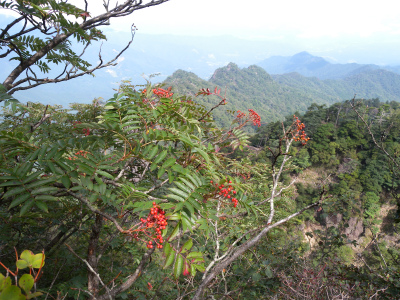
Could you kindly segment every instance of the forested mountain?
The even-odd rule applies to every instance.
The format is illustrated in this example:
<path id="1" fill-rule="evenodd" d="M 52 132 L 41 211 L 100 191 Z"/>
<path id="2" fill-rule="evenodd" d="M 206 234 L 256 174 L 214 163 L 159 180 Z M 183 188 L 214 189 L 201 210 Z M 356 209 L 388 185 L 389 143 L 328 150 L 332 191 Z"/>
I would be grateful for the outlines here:
<path id="1" fill-rule="evenodd" d="M 308 77 L 316 77 L 320 79 L 343 79 L 349 76 L 358 74 L 374 70 L 381 69 L 398 73 L 400 73 L 399 67 L 387 66 L 380 66 L 372 64 L 360 64 L 356 63 L 338 64 L 334 64 L 329 62 L 324 58 L 312 55 L 309 53 L 304 51 L 291 56 L 272 56 L 256 64 L 261 67 L 271 74 L 283 74 L 295 72 Z"/>
<path id="2" fill-rule="evenodd" d="M 176 72 L 164 81 L 165 86 L 172 86 L 175 91 L 184 94 L 194 94 L 202 88 L 208 88 L 212 89 L 216 86 L 222 89 L 221 93 L 226 95 L 229 105 L 227 109 L 236 111 L 238 110 L 245 111 L 251 108 L 256 110 L 262 116 L 263 120 L 273 121 L 281 119 L 284 116 L 296 110 L 304 111 L 312 102 L 323 103 L 328 103 L 322 99 L 316 99 L 305 94 L 296 88 L 288 86 L 281 85 L 273 80 L 272 77 L 261 68 L 256 66 L 241 69 L 235 64 L 231 63 L 225 67 L 217 69 L 211 79 L 207 81 L 201 79 L 194 74 L 180 70 Z M 225 126 L 229 125 L 230 113 L 221 109 L 215 116 L 216 120 L 221 124 Z M 215 98 L 205 98 L 203 99 L 198 97 L 196 101 L 210 108 L 218 102 Z"/>
<path id="3" fill-rule="evenodd" d="M 214 89 L 215 85 L 222 89 L 222 94 L 226 89 L 226 97 L 229 102 L 229 109 L 235 111 L 239 110 L 243 111 L 251 108 L 256 109 L 265 122 L 280 120 L 286 115 L 296 112 L 305 112 L 311 103 L 324 104 L 330 104 L 352 98 L 356 95 L 360 98 L 378 98 L 384 101 L 400 101 L 400 75 L 381 69 L 365 71 L 345 78 L 335 80 L 331 79 L 323 80 L 313 77 L 306 77 L 296 73 L 281 75 L 270 75 L 262 68 L 254 65 L 247 68 L 240 69 L 236 64 L 230 63 L 225 67 L 217 69 L 208 81 L 202 79 L 192 73 L 180 70 L 175 73 L 164 81 L 165 86 L 173 86 L 174 90 L 180 93 L 193 95 L 202 88 Z M 229 113 L 220 109 L 214 116 L 218 123 L 225 126 L 229 124 Z M 210 108 L 218 102 L 215 98 L 197 98 L 198 102 Z"/>

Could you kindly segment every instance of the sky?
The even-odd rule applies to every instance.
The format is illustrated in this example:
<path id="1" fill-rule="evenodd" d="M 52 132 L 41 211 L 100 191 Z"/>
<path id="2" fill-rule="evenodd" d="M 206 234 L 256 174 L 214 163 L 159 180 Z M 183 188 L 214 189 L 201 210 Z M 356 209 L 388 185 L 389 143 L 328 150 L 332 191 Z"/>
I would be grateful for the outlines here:
<path id="1" fill-rule="evenodd" d="M 132 15 L 112 20 L 109 30 L 128 31 L 133 22 L 139 30 L 137 34 L 169 34 L 185 36 L 213 36 L 228 35 L 243 39 L 276 41 L 282 44 L 295 45 L 317 55 L 343 51 L 352 47 L 358 51 L 377 51 L 377 59 L 370 62 L 377 64 L 390 64 L 390 59 L 394 60 L 400 49 L 400 5 L 398 1 L 390 0 L 373 1 L 369 0 L 324 0 L 272 0 L 170 0 L 164 4 L 136 11 Z M 102 0 L 88 0 L 90 13 L 93 16 L 104 11 Z M 83 0 L 70 0 L 71 2 L 82 6 Z M 7 12 L 0 9 L 0 14 Z M 343 62 L 351 62 L 350 58 Z M 109 0 L 115 4 L 116 0 Z M 397 62 L 391 63 L 400 63 L 400 57 Z"/>
<path id="2" fill-rule="evenodd" d="M 271 1 L 259 0 L 170 0 L 161 5 L 137 11 L 130 16 L 121 18 L 112 22 L 112 27 L 118 30 L 129 30 L 129 23 L 134 22 L 144 33 L 161 34 L 194 35 L 232 35 L 237 37 L 255 39 L 283 39 L 287 36 L 307 39 L 324 38 L 328 37 L 332 38 L 353 36 L 363 38 L 381 34 L 400 37 L 400 6 L 397 1 L 391 0 L 372 1 L 368 0 L 324 0 L 277 0 Z M 103 11 L 103 0 L 89 0 L 89 12 L 93 15 Z M 71 3 L 83 3 L 83 0 L 70 0 Z M 111 4 L 116 2 L 111 0 Z"/>
<path id="3" fill-rule="evenodd" d="M 146 33 L 161 34 L 194 35 L 231 35 L 242 38 L 259 39 L 283 39 L 287 36 L 308 39 L 323 38 L 328 37 L 332 38 L 353 36 L 365 38 L 379 34 L 400 36 L 400 6 L 397 1 L 384 0 L 379 2 L 367 0 L 338 0 L 334 1 L 308 0 L 282 0 L 276 1 L 252 0 L 171 0 L 161 5 L 137 11 L 130 16 L 113 21 L 112 26 L 121 30 L 128 28 L 127 23 L 133 22 Z M 89 0 L 89 10 L 92 14 L 103 11 L 101 0 Z"/>

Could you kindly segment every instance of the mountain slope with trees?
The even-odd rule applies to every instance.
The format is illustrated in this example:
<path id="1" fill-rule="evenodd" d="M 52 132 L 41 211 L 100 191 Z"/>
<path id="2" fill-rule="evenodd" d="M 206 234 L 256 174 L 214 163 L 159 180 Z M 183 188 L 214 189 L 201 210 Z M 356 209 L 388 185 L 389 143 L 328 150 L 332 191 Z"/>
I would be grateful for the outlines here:
<path id="1" fill-rule="evenodd" d="M 265 121 L 269 122 L 283 119 L 287 115 L 298 111 L 303 113 L 313 103 L 327 105 L 353 98 L 355 94 L 360 98 L 378 98 L 384 101 L 400 101 L 400 75 L 384 70 L 370 70 L 341 79 L 334 80 L 332 79 L 322 80 L 315 77 L 306 77 L 296 73 L 270 76 L 263 68 L 254 65 L 247 68 L 240 69 L 236 64 L 230 63 L 225 67 L 217 69 L 208 81 L 201 79 L 193 73 L 179 70 L 162 82 L 167 86 L 173 86 L 174 90 L 180 93 L 194 95 L 202 88 L 214 89 L 216 85 L 222 89 L 223 94 L 226 90 L 226 97 L 230 104 L 229 108 L 234 111 L 255 108 Z M 214 116 L 218 123 L 224 126 L 229 124 L 228 120 L 231 112 L 220 110 Z M 216 99 L 211 98 L 203 99 L 198 97 L 196 101 L 210 108 L 217 103 Z"/>

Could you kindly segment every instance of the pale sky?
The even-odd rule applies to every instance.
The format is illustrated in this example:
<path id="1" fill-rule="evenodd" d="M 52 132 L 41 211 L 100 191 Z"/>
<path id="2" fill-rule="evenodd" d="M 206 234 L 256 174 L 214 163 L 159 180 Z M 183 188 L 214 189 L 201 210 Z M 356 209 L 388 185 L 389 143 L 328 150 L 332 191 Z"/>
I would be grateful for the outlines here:
<path id="1" fill-rule="evenodd" d="M 131 15 L 111 21 L 110 29 L 121 31 L 129 31 L 131 22 L 139 28 L 138 34 L 166 34 L 200 36 L 221 35 L 229 35 L 246 39 L 259 39 L 299 45 L 316 53 L 328 53 L 330 48 L 335 51 L 344 47 L 362 42 L 364 48 L 381 47 L 382 51 L 390 51 L 395 58 L 400 49 L 400 2 L 392 0 L 334 0 L 273 0 L 269 1 L 263 0 L 172 0 L 158 6 L 136 11 Z M 92 16 L 104 11 L 102 0 L 89 0 L 89 11 Z M 71 3 L 84 3 L 84 0 L 70 0 Z M 6 13 L 4 9 L 0 9 L 0 13 Z"/>
<path id="2" fill-rule="evenodd" d="M 139 11 L 125 20 L 133 21 L 141 30 L 151 33 L 164 33 L 188 35 L 214 35 L 227 34 L 245 38 L 253 38 L 282 39 L 285 35 L 308 39 L 312 38 L 350 36 L 368 37 L 378 34 L 392 35 L 400 38 L 400 2 L 392 0 L 375 1 L 367 0 L 337 0 L 333 1 L 309 0 L 274 0 L 270 1 L 260 0 L 172 0 L 159 6 Z"/>
<path id="3" fill-rule="evenodd" d="M 161 5 L 137 11 L 130 16 L 114 20 L 111 27 L 117 30 L 129 30 L 129 23 L 134 22 L 143 33 L 160 34 L 195 35 L 231 35 L 243 38 L 283 39 L 287 36 L 308 39 L 327 37 L 336 38 L 342 36 L 356 36 L 366 38 L 378 34 L 382 34 L 400 38 L 400 2 L 392 0 L 337 0 L 333 1 L 309 0 L 273 0 L 269 1 L 261 0 L 171 0 Z M 93 15 L 103 11 L 103 0 L 89 0 L 89 12 Z M 80 0 L 70 0 L 71 3 L 84 3 Z M 0 13 L 7 13 L 5 9 L 0 9 Z"/>

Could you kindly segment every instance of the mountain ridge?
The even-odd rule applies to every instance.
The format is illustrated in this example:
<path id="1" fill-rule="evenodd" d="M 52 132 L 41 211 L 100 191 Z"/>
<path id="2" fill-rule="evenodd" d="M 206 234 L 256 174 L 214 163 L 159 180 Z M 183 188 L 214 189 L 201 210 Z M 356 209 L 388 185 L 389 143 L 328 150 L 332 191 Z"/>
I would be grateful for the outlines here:
<path id="1" fill-rule="evenodd" d="M 230 121 L 233 120 L 232 111 L 245 111 L 250 108 L 257 110 L 264 120 L 273 121 L 282 120 L 285 116 L 297 112 L 304 112 L 312 103 L 329 105 L 337 102 L 352 99 L 356 94 L 358 98 L 379 98 L 383 101 L 400 101 L 400 75 L 383 69 L 368 69 L 360 73 L 356 73 L 342 79 L 320 79 L 316 77 L 306 77 L 296 72 L 280 75 L 271 75 L 260 66 L 254 65 L 241 69 L 236 63 L 230 63 L 226 66 L 216 70 L 209 80 L 202 79 L 193 73 L 181 70 L 176 71 L 163 82 L 166 86 L 171 86 L 176 93 L 194 96 L 199 89 L 206 88 L 212 90 L 216 86 L 222 89 L 228 101 L 231 111 L 218 110 L 215 114 L 215 119 L 221 126 L 229 126 Z M 210 109 L 218 100 L 211 97 L 196 98 L 197 102 Z"/>
<path id="2" fill-rule="evenodd" d="M 336 64 L 330 63 L 322 57 L 316 56 L 304 51 L 291 56 L 272 56 L 257 63 L 257 65 L 261 67 L 271 74 L 283 74 L 295 72 L 308 77 L 317 77 L 321 79 L 342 79 L 355 74 L 361 73 L 365 71 L 379 69 L 383 69 L 400 74 L 400 68 L 391 66 L 380 66 L 373 64 L 360 64 L 356 63 Z"/>

